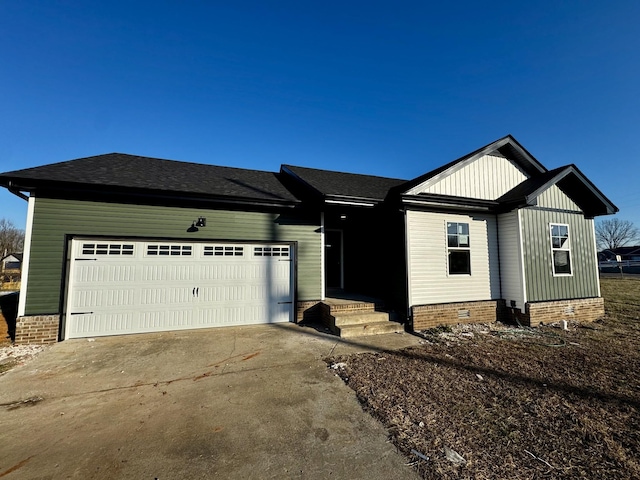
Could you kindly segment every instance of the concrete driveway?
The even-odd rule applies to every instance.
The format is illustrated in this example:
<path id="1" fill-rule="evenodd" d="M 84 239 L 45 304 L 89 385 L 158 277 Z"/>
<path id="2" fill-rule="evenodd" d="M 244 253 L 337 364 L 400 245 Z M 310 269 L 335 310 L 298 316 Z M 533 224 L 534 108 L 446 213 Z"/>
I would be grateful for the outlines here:
<path id="1" fill-rule="evenodd" d="M 54 345 L 30 362 L 0 376 L 0 478 L 5 479 L 93 478 L 178 479 L 209 478 L 414 479 L 418 477 L 386 439 L 386 430 L 361 409 L 353 393 L 322 360 L 325 356 L 380 348 L 391 349 L 417 344 L 417 338 L 407 334 L 382 335 L 348 342 L 305 326 L 281 325 L 238 327 L 64 341 Z"/>

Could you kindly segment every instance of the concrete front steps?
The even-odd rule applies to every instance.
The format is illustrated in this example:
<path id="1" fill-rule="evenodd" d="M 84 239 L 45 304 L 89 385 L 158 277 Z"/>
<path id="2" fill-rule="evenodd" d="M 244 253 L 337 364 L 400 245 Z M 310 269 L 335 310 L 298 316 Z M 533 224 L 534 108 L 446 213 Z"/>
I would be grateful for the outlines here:
<path id="1" fill-rule="evenodd" d="M 343 338 L 351 338 L 372 335 L 404 332 L 404 328 L 402 324 L 394 321 L 390 321 L 388 312 L 376 311 L 376 305 L 374 302 L 362 301 L 353 301 L 338 299 L 332 299 L 328 298 L 323 303 L 323 316 L 325 323 L 333 333 Z"/>

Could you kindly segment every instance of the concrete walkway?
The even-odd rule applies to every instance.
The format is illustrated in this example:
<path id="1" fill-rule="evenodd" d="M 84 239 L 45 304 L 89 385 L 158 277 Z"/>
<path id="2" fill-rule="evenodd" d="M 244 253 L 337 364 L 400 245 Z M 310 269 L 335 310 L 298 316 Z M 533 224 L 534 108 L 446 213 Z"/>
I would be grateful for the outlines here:
<path id="1" fill-rule="evenodd" d="M 394 334 L 347 341 L 309 328 L 289 324 L 213 329 L 64 341 L 54 345 L 30 362 L 0 376 L 0 478 L 5 479 L 93 478 L 178 479 L 211 478 L 238 479 L 304 478 L 309 479 L 414 479 L 418 477 L 386 439 L 386 430 L 361 409 L 353 393 L 322 360 L 325 356 L 379 349 L 394 349 L 417 344 L 417 338 L 407 334 Z"/>

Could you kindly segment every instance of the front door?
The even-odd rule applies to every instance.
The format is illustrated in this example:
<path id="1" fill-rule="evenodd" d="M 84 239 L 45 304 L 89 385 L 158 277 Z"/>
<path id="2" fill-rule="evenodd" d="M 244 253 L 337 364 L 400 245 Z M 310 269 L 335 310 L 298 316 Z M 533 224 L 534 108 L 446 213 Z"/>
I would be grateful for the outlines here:
<path id="1" fill-rule="evenodd" d="M 325 262 L 326 288 L 344 288 L 343 275 L 343 232 L 340 230 L 326 230 L 325 235 Z"/>

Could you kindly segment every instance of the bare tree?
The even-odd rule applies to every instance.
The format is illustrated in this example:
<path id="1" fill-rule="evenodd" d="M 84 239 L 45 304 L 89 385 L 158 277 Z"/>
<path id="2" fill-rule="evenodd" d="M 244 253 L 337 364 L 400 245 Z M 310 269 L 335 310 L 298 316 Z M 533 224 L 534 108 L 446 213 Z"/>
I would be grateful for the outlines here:
<path id="1" fill-rule="evenodd" d="M 612 249 L 624 246 L 632 242 L 640 241 L 640 230 L 634 226 L 633 222 L 626 220 L 621 220 L 617 218 L 603 220 L 596 224 L 596 238 L 599 248 L 604 249 Z"/>
<path id="2" fill-rule="evenodd" d="M 24 239 L 24 231 L 17 228 L 10 220 L 1 217 L 0 222 L 0 257 L 10 253 L 20 253 L 23 251 Z"/>

